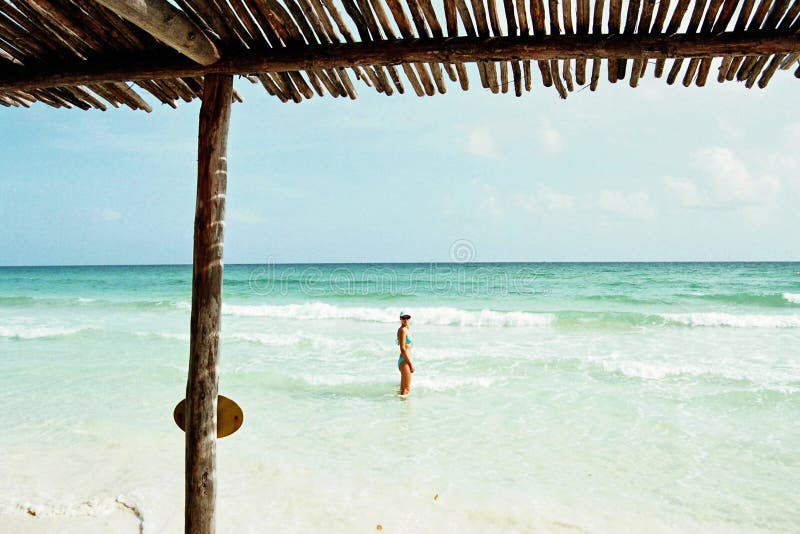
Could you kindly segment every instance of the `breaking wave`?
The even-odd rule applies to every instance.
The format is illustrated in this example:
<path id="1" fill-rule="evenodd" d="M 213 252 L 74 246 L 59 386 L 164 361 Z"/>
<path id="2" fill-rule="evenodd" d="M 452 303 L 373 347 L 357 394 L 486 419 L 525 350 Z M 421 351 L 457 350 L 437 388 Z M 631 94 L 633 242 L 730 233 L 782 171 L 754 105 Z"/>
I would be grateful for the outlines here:
<path id="1" fill-rule="evenodd" d="M 734 314 L 714 312 L 696 313 L 669 313 L 660 315 L 671 322 L 682 325 L 700 327 L 714 327 L 718 326 L 727 327 L 752 328 L 800 328 L 800 315 L 770 315 L 748 314 Z"/>
<path id="2" fill-rule="evenodd" d="M 34 339 L 63 337 L 73 335 L 88 329 L 80 327 L 62 327 L 40 326 L 10 325 L 0 325 L 0 338 L 6 338 L 23 340 Z"/>
<path id="3" fill-rule="evenodd" d="M 281 305 L 235 305 L 223 304 L 223 314 L 244 317 L 262 317 L 305 320 L 328 319 L 346 319 L 370 322 L 392 323 L 397 322 L 398 308 L 357 307 L 342 307 L 319 302 L 314 303 Z M 449 307 L 428 307 L 414 310 L 413 315 L 414 321 L 421 324 L 452 326 L 496 326 L 509 327 L 542 326 L 550 325 L 555 319 L 554 314 L 516 311 L 503 311 L 483 310 L 477 311 L 465 310 Z"/>

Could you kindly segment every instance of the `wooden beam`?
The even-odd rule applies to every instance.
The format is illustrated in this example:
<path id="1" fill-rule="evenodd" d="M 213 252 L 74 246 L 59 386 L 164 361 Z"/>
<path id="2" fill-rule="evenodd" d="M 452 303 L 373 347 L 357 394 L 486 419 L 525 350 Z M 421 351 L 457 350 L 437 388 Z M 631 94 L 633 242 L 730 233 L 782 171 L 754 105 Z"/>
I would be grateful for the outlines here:
<path id="1" fill-rule="evenodd" d="M 205 77 L 199 123 L 198 150 L 198 170 L 194 236 L 192 303 L 190 326 L 190 356 L 186 395 L 185 500 L 185 533 L 209 534 L 215 531 L 217 408 L 218 384 L 217 369 L 222 296 L 224 219 L 227 177 L 227 140 L 232 98 L 232 76 L 212 74 Z"/>
<path id="2" fill-rule="evenodd" d="M 215 45 L 203 31 L 183 12 L 165 0 L 94 0 L 140 28 L 167 45 L 189 58 L 202 65 L 210 65 L 219 59 L 220 55 Z"/>
<path id="3" fill-rule="evenodd" d="M 678 58 L 755 55 L 800 52 L 800 35 L 761 31 L 755 32 L 724 33 L 719 35 L 686 34 L 662 35 L 540 35 L 505 37 L 468 37 L 386 40 L 382 41 L 300 46 L 243 52 L 208 66 L 197 65 L 182 58 L 149 58 L 108 61 L 86 61 L 69 65 L 63 63 L 49 68 L 24 67 L 0 69 L 0 91 L 21 90 L 50 87 L 178 77 L 197 77 L 209 74 L 245 74 L 407 63 L 456 63 L 519 60 L 544 60 L 601 57 L 621 57 Z"/>

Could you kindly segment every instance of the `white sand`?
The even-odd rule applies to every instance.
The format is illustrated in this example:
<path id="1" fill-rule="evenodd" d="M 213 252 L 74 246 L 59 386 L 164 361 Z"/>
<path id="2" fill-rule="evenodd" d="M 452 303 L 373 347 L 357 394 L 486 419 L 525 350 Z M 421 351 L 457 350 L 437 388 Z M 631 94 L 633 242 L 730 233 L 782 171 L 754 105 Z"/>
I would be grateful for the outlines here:
<path id="1" fill-rule="evenodd" d="M 133 511 L 120 504 L 117 509 L 108 511 L 97 515 L 38 515 L 33 516 L 29 512 L 21 510 L 18 514 L 8 514 L 0 515 L 0 530 L 5 534 L 19 533 L 32 534 L 48 533 L 71 534 L 114 533 L 116 534 L 140 533 L 140 521 Z"/>

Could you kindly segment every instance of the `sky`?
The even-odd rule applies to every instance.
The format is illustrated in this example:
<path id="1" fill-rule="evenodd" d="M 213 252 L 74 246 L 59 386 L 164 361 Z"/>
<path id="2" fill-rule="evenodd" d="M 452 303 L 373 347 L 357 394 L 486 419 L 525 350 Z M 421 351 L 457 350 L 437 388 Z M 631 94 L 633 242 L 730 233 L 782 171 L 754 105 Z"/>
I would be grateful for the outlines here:
<path id="1" fill-rule="evenodd" d="M 598 90 L 573 93 L 565 101 L 539 83 L 521 98 L 483 90 L 474 70 L 469 93 L 451 83 L 446 95 L 420 98 L 411 93 L 386 97 L 359 85 L 359 100 L 318 98 L 298 104 L 282 103 L 242 78 L 234 83 L 246 102 L 233 106 L 229 142 L 225 242 L 225 263 L 448 261 L 465 250 L 472 261 L 713 261 L 800 260 L 800 131 L 799 82 L 790 71 L 778 72 L 767 89 L 747 89 L 740 83 L 717 84 L 713 71 L 705 88 L 674 86 L 648 76 L 637 89 L 601 80 Z M 0 265 L 191 264 L 196 177 L 198 101 L 173 109 L 151 99 L 152 113 L 111 108 L 107 111 L 57 110 L 38 104 L 30 109 L 0 108 L 0 222 Z"/>

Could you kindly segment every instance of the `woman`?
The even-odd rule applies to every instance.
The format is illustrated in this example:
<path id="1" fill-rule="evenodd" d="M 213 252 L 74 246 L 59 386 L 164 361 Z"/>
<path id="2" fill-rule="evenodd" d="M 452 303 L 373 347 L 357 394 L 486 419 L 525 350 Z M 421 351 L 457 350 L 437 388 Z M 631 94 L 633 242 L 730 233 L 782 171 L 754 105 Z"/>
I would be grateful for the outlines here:
<path id="1" fill-rule="evenodd" d="M 397 339 L 400 349 L 400 356 L 398 360 L 398 367 L 401 375 L 400 388 L 400 395 L 406 395 L 410 392 L 411 380 L 411 376 L 414 371 L 414 367 L 411 358 L 411 353 L 412 339 L 410 335 L 410 330 L 409 323 L 411 316 L 402 312 L 400 314 L 401 327 L 397 330 Z"/>

